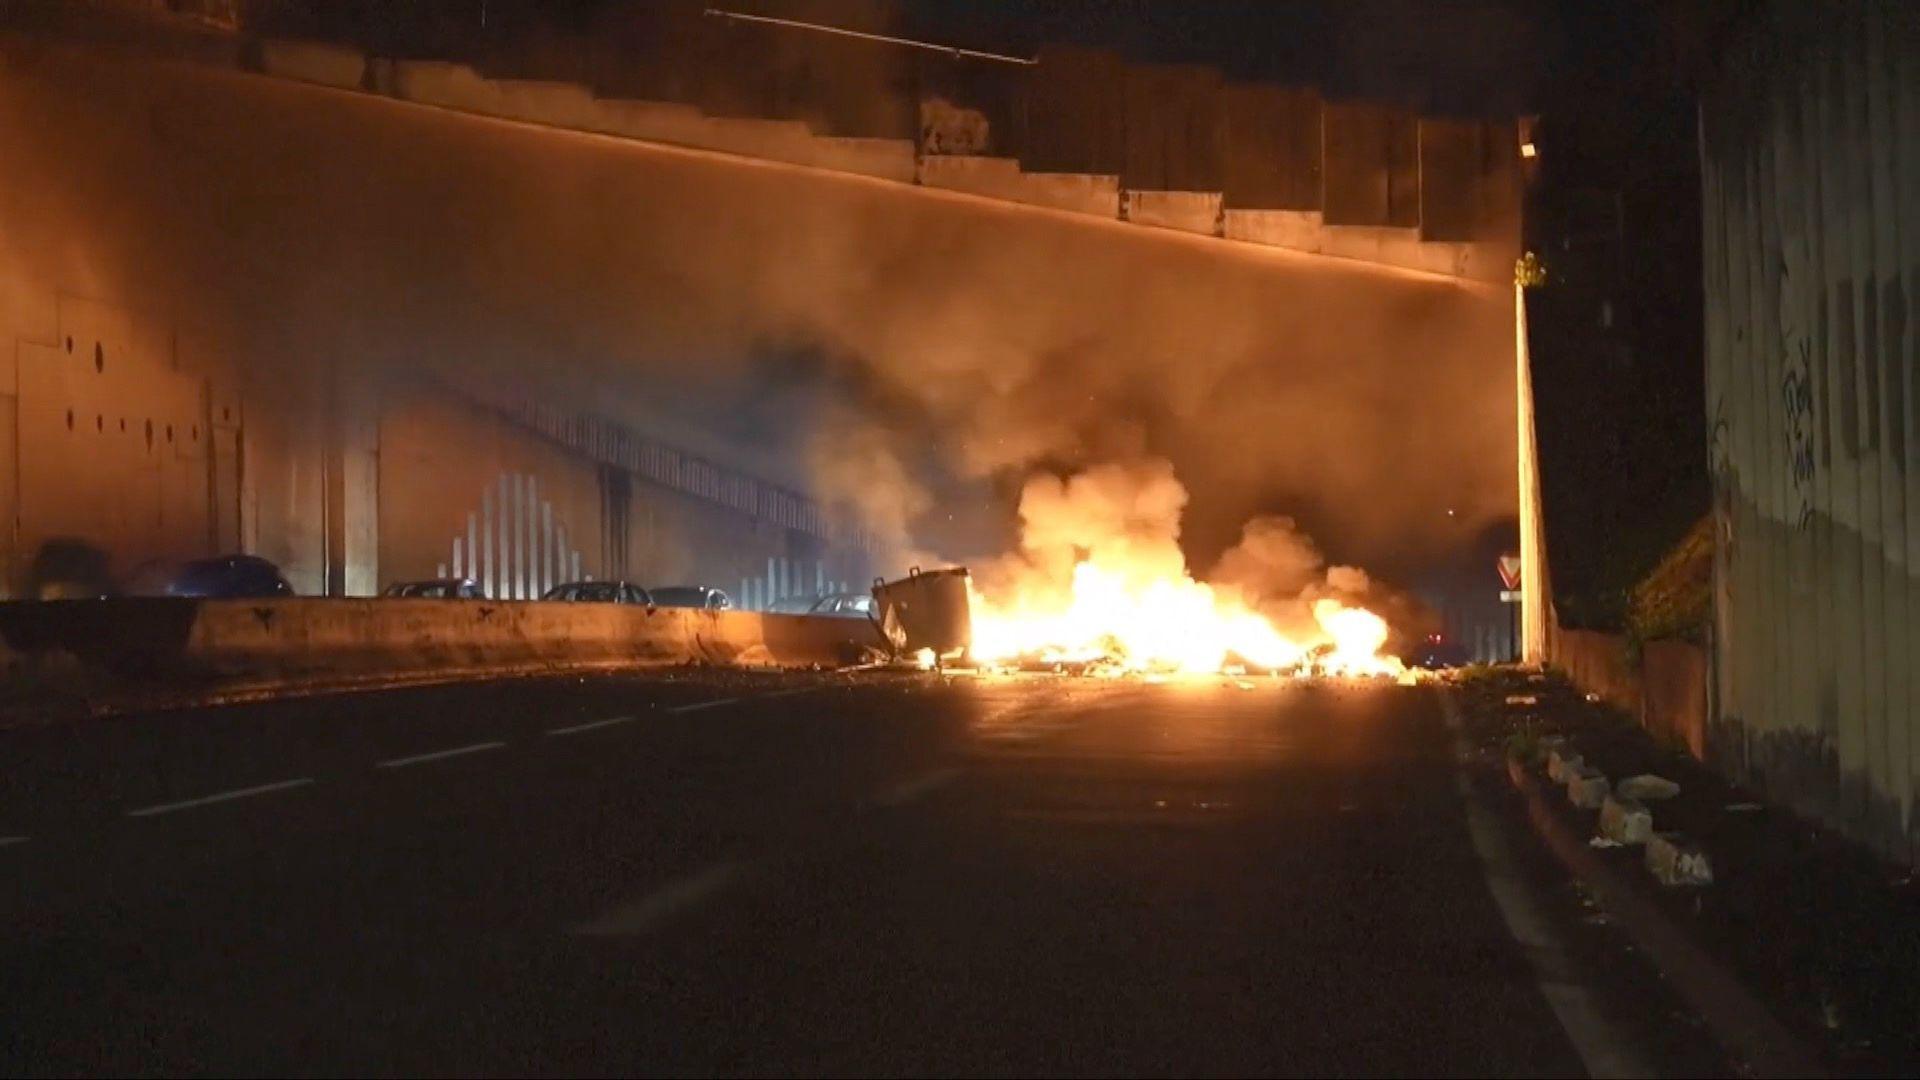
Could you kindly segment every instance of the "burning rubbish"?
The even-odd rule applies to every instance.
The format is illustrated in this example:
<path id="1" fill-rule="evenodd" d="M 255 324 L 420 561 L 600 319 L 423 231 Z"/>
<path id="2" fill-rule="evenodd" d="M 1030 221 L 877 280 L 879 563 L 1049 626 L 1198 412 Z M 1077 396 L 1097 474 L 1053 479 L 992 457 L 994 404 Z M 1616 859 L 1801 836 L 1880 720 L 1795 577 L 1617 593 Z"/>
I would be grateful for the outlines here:
<path id="1" fill-rule="evenodd" d="M 944 657 L 957 655 L 960 645 L 973 665 L 1100 677 L 1220 674 L 1241 678 L 1250 674 L 1401 677 L 1405 670 L 1399 659 L 1381 654 L 1390 634 L 1384 618 L 1338 594 L 1337 584 L 1365 586 L 1365 574 L 1339 566 L 1322 572 L 1316 556 L 1278 558 L 1274 552 L 1303 546 L 1286 519 L 1248 530 L 1247 552 L 1231 552 L 1221 563 L 1237 581 L 1216 585 L 1194 579 L 1178 544 L 1179 517 L 1187 495 L 1164 461 L 1102 466 L 1064 479 L 1044 475 L 1029 481 L 1020 501 L 1021 549 L 983 566 L 977 579 L 962 569 L 913 574 L 901 581 L 876 585 L 885 631 L 902 654 L 924 647 Z M 1283 579 L 1271 571 L 1279 563 L 1297 578 L 1305 565 L 1309 580 Z M 1283 587 L 1261 588 L 1262 577 Z"/>

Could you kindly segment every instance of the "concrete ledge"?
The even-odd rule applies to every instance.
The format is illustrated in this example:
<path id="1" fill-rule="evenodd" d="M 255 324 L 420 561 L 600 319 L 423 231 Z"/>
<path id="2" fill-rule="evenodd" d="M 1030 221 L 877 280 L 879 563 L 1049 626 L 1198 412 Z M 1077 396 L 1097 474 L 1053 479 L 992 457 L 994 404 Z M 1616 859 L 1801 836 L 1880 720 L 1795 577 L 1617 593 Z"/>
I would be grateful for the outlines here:
<path id="1" fill-rule="evenodd" d="M 1511 253 L 1504 253 L 1498 245 L 1423 240 L 1417 228 L 1326 226 L 1319 211 L 1226 209 L 1224 213 L 1224 234 L 1227 238 L 1444 275 L 1484 281 L 1508 281 L 1511 276 Z"/>
<path id="2" fill-rule="evenodd" d="M 475 601 L 282 599 L 254 601 L 130 600 L 0 604 L 0 659 L 7 662 L 0 700 L 112 710 L 120 702 L 150 702 L 169 693 L 204 699 L 230 693 L 304 692 L 320 686 L 377 686 L 399 682 L 688 664 L 805 668 L 846 666 L 885 652 L 885 642 L 872 624 L 862 620 L 636 607 L 629 605 Z"/>
<path id="3" fill-rule="evenodd" d="M 1093 174 L 1040 174 L 1023 172 L 1017 159 L 966 155 L 927 155 L 919 161 L 918 177 L 922 186 L 959 191 L 1007 201 L 1114 218 L 1118 218 L 1120 199 L 1119 177 Z"/>
<path id="4" fill-rule="evenodd" d="M 806 164 L 906 183 L 913 183 L 918 173 L 914 145 L 910 140 L 870 137 L 833 137 L 816 135 L 811 137 L 810 151 L 811 159 Z"/>
<path id="5" fill-rule="evenodd" d="M 495 113 L 499 108 L 495 86 L 468 66 L 444 61 L 395 61 L 392 65 L 391 81 L 393 96 L 413 102 L 482 113 Z"/>
<path id="6" fill-rule="evenodd" d="M 261 70 L 266 74 L 350 90 L 360 90 L 364 84 L 368 63 L 365 55 L 357 50 L 335 45 L 300 40 L 266 39 L 260 42 Z"/>
<path id="7" fill-rule="evenodd" d="M 1129 190 L 1126 194 L 1128 220 L 1138 224 L 1175 229 L 1211 236 L 1220 234 L 1220 214 L 1223 194 L 1216 192 Z"/>
<path id="8" fill-rule="evenodd" d="M 600 102 L 584 85 L 562 82 L 527 80 L 500 80 L 492 82 L 495 115 L 552 126 L 599 132 L 608 131 L 608 117 Z"/>
<path id="9" fill-rule="evenodd" d="M 1085 174 L 1040 174 L 1023 172 L 1020 194 L 1015 201 L 1115 219 L 1119 216 L 1120 194 L 1119 177 L 1115 175 Z"/>

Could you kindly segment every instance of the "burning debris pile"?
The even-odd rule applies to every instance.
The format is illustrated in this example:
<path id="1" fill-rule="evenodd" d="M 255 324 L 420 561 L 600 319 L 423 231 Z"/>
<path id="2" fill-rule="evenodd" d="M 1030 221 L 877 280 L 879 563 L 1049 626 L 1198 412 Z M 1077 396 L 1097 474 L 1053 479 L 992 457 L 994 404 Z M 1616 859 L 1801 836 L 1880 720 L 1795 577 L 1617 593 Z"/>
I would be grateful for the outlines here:
<path id="1" fill-rule="evenodd" d="M 1042 474 L 1028 481 L 1020 499 L 1021 542 L 1018 551 L 979 566 L 972 601 L 972 657 L 981 664 L 1112 673 L 1187 674 L 1258 671 L 1364 676 L 1401 674 L 1401 662 L 1380 652 L 1389 637 L 1387 622 L 1355 601 L 1371 588 L 1365 573 L 1346 567 L 1327 568 L 1317 551 L 1286 517 L 1260 518 L 1246 525 L 1240 544 L 1222 556 L 1210 583 L 1193 578 L 1177 539 L 1187 495 L 1168 462 L 1153 459 L 1097 466 L 1064 479 Z"/>

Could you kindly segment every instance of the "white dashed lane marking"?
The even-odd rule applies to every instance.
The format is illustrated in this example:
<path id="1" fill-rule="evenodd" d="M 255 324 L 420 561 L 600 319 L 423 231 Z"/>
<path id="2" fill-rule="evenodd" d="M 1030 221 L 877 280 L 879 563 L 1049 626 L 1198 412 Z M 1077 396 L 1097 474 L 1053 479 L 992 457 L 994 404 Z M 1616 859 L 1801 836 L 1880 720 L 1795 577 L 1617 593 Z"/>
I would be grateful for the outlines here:
<path id="1" fill-rule="evenodd" d="M 665 712 L 677 714 L 702 710 L 739 703 L 739 698 L 725 698 L 693 703 L 669 708 Z"/>
<path id="2" fill-rule="evenodd" d="M 630 715 L 625 715 L 547 730 L 547 734 L 551 736 L 566 736 L 600 729 L 633 721 L 637 717 Z"/>
<path id="3" fill-rule="evenodd" d="M 30 838 L 26 836 L 0 836 L 0 847 L 4 847 L 27 842 Z"/>
<path id="4" fill-rule="evenodd" d="M 231 790 L 193 799 L 154 805 L 126 812 L 128 817 L 150 817 L 187 809 L 273 793 L 312 784 L 312 778 L 298 778 L 273 783 Z"/>
<path id="5" fill-rule="evenodd" d="M 504 742 L 494 741 L 437 751 L 379 762 L 377 768 L 397 768 L 501 748 L 505 746 Z"/>

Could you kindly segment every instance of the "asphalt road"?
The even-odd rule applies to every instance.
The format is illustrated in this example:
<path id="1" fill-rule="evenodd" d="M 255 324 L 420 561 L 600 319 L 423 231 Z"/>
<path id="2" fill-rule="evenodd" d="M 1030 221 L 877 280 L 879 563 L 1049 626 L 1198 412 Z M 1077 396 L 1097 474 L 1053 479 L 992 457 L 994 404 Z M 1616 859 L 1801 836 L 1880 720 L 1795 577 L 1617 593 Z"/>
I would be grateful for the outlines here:
<path id="1" fill-rule="evenodd" d="M 0 1073 L 300 1073 L 1583 1074 L 1599 1048 L 1687 1073 L 1711 1062 L 1681 1054 L 1686 1025 L 1580 927 L 1575 906 L 1529 858 L 1492 866 L 1476 847 L 1435 695 L 1415 688 L 1110 682 L 1079 680 L 695 676 L 468 684 L 0 732 Z M 1519 943 L 1489 878 L 1536 892 L 1552 945 Z M 1613 973 L 1593 986 L 1547 969 L 1568 963 Z M 1585 1001 L 1600 1021 L 1572 1033 Z"/>

